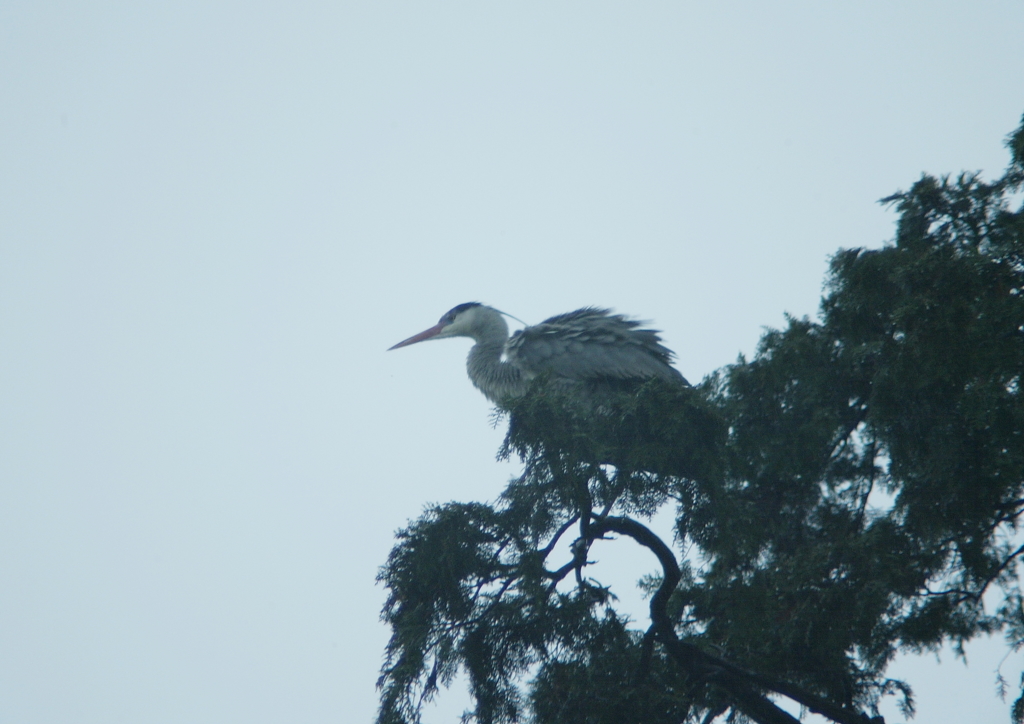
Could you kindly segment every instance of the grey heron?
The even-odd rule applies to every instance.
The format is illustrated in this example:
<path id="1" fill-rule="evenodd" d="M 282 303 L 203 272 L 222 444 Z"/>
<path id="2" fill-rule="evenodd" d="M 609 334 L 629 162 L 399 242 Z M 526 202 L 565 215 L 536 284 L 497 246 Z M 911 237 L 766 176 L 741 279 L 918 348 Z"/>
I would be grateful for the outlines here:
<path id="1" fill-rule="evenodd" d="M 588 307 L 552 317 L 539 324 L 515 332 L 511 337 L 502 312 L 476 301 L 456 306 L 444 314 L 437 324 L 393 346 L 392 350 L 428 340 L 452 337 L 470 337 L 477 343 L 470 350 L 467 361 L 468 374 L 472 382 L 490 401 L 497 403 L 524 394 L 531 380 L 543 374 L 569 383 L 598 383 L 603 381 L 642 380 L 656 378 L 683 385 L 689 384 L 671 364 L 673 353 L 662 345 L 657 331 L 640 327 L 642 323 L 606 309 Z"/>

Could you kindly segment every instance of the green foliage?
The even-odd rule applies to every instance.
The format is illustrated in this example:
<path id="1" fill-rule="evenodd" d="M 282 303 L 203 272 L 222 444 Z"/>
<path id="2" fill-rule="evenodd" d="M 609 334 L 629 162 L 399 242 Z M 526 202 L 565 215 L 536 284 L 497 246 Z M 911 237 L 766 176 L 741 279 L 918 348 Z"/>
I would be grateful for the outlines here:
<path id="1" fill-rule="evenodd" d="M 525 469 L 494 505 L 455 503 L 432 508 L 404 530 L 380 576 L 390 594 L 383 614 L 393 631 L 381 680 L 380 723 L 418 722 L 420 705 L 463 669 L 468 675 L 479 722 L 708 722 L 722 715 L 759 722 L 795 722 L 770 700 L 784 696 L 839 723 L 871 722 L 881 696 L 897 694 L 906 712 L 914 710 L 909 687 L 884 675 L 897 651 L 933 650 L 949 640 L 959 646 L 979 634 L 1002 630 L 1013 648 L 1024 646 L 1024 604 L 1015 569 L 1024 549 L 1014 537 L 1024 508 L 1024 212 L 1009 202 L 1024 183 L 1024 125 L 1010 137 L 1011 163 L 1003 177 L 989 184 L 968 173 L 954 179 L 925 176 L 909 190 L 887 198 L 900 214 L 894 244 L 875 250 L 841 250 L 833 258 L 819 320 L 789 319 L 786 329 L 766 332 L 752 360 L 742 359 L 690 389 L 652 381 L 637 388 L 607 389 L 585 399 L 544 379 L 508 407 L 509 430 L 503 453 L 521 457 Z M 593 541 L 611 536 L 630 539 L 652 552 L 663 573 L 644 584 L 651 595 L 651 626 L 645 631 L 631 629 L 616 611 L 612 592 L 595 580 L 587 553 Z M 675 512 L 675 552 L 640 522 L 668 506 Z M 1001 591 L 1002 604 L 987 612 L 982 598 Z M 1013 722 L 1024 722 L 1024 695 L 1012 707 Z"/>

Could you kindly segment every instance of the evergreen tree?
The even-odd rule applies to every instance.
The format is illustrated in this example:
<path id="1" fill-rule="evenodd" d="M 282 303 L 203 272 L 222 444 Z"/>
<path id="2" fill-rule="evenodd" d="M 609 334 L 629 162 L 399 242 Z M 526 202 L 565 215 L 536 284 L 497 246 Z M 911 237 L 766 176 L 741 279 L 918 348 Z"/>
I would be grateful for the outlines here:
<path id="1" fill-rule="evenodd" d="M 1024 599 L 1015 572 L 1024 548 L 1014 536 L 1024 510 L 1024 209 L 1011 203 L 1024 184 L 1024 123 L 1008 140 L 1012 161 L 1002 178 L 987 184 L 975 174 L 923 179 L 885 200 L 900 212 L 894 243 L 878 250 L 842 250 L 833 257 L 818 321 L 790 318 L 786 329 L 766 332 L 755 353 L 688 389 L 652 381 L 620 395 L 595 413 L 544 379 L 507 407 L 509 429 L 503 453 L 521 456 L 525 469 L 494 504 L 454 503 L 432 507 L 403 531 L 379 577 L 389 590 L 383 616 L 393 629 L 381 678 L 380 724 L 419 721 L 419 707 L 462 669 L 468 674 L 476 721 L 600 724 L 710 722 L 722 716 L 768 724 L 797 721 L 775 703 L 785 698 L 840 724 L 878 722 L 879 697 L 895 694 L 906 712 L 914 711 L 910 687 L 884 675 L 897 651 L 933 651 L 948 641 L 959 647 L 979 634 L 1002 631 L 1013 648 L 1024 644 Z M 651 624 L 645 631 L 629 626 L 587 555 L 593 541 L 610 537 L 648 550 L 660 573 L 646 579 Z M 670 505 L 675 517 L 674 541 L 660 539 L 645 522 Z M 1013 722 L 1024 721 L 1024 694 L 1012 706 Z"/>

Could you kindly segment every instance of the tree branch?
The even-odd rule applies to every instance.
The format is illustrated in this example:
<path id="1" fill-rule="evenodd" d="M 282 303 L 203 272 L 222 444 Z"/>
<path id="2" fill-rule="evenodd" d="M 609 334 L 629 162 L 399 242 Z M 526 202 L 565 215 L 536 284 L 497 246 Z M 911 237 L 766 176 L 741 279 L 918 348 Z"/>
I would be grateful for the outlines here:
<path id="1" fill-rule="evenodd" d="M 605 532 L 614 532 L 630 537 L 653 552 L 663 567 L 663 582 L 652 598 L 650 606 L 652 626 L 659 640 L 673 658 L 689 673 L 699 678 L 710 679 L 728 693 L 740 711 L 761 724 L 799 724 L 797 720 L 755 689 L 751 684 L 785 696 L 814 712 L 831 719 L 839 724 L 885 724 L 881 717 L 871 718 L 861 713 L 840 707 L 795 685 L 781 682 L 745 669 L 704 651 L 695 645 L 679 640 L 667 612 L 667 604 L 681 577 L 681 571 L 672 551 L 655 533 L 641 523 L 625 517 L 606 517 L 594 520 L 589 532 L 593 538 Z"/>
<path id="2" fill-rule="evenodd" d="M 668 600 L 681 578 L 681 573 L 672 551 L 655 533 L 640 523 L 626 517 L 605 517 L 594 521 L 590 528 L 590 535 L 595 536 L 605 532 L 616 532 L 630 537 L 653 552 L 663 567 L 663 582 L 652 598 L 650 608 L 653 627 L 659 640 L 673 658 L 689 673 L 698 678 L 715 678 L 717 684 L 727 692 L 737 708 L 759 724 L 799 724 L 796 719 L 734 676 L 717 677 L 716 667 L 709 666 L 706 655 L 695 646 L 681 642 L 677 637 L 666 610 Z"/>

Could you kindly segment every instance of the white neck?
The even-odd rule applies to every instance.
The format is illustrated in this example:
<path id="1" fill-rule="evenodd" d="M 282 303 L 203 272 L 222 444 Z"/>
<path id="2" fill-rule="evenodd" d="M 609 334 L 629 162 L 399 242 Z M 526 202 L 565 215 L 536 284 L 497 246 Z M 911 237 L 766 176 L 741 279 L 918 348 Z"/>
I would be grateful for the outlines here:
<path id="1" fill-rule="evenodd" d="M 507 398 L 524 394 L 528 382 L 519 368 L 502 359 L 508 337 L 508 327 L 502 315 L 492 308 L 482 306 L 473 310 L 473 318 L 470 327 L 464 334 L 473 338 L 477 342 L 470 351 L 467 360 L 467 371 L 472 382 L 492 402 L 498 403 Z"/>

